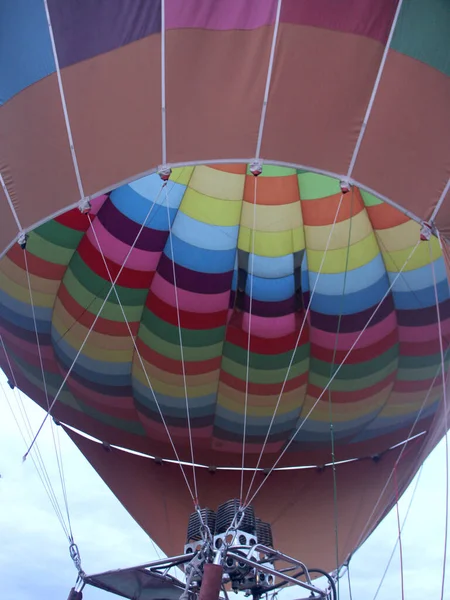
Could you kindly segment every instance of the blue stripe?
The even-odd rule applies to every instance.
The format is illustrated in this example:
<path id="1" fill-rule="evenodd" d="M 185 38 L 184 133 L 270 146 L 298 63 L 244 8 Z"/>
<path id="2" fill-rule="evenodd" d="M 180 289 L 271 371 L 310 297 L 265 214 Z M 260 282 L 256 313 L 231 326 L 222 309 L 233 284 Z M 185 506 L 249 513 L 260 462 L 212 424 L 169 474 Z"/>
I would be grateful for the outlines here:
<path id="1" fill-rule="evenodd" d="M 360 312 L 374 306 L 382 299 L 388 288 L 388 281 L 385 273 L 382 278 L 374 284 L 363 290 L 354 293 L 342 295 L 336 294 L 335 296 L 318 294 L 316 291 L 312 299 L 311 307 L 313 311 L 324 314 L 333 315 L 348 315 Z"/>
<path id="2" fill-rule="evenodd" d="M 55 66 L 43 0 L 0 0 L 0 58 L 0 105 L 4 104 L 15 95 L 25 88 L 55 72 Z"/>
<path id="3" fill-rule="evenodd" d="M 179 211 L 172 227 L 173 236 L 195 247 L 204 248 L 210 250 L 236 250 L 239 229 L 239 225 L 233 226 L 221 226 L 208 224 L 197 220 Z"/>
<path id="4" fill-rule="evenodd" d="M 149 201 L 162 205 L 166 207 L 168 202 L 170 208 L 179 208 L 182 199 L 186 190 L 186 185 L 169 181 L 166 188 L 162 188 L 162 182 L 158 174 L 151 174 L 135 181 L 131 183 L 127 186 L 138 195 L 147 200 L 147 206 Z"/>
<path id="5" fill-rule="evenodd" d="M 252 297 L 256 300 L 271 302 L 282 301 L 292 297 L 295 292 L 295 285 L 294 276 L 290 274 L 290 276 L 278 279 L 266 279 L 258 277 L 253 277 L 253 282 Z M 246 288 L 247 295 L 250 296 L 251 290 L 251 282 L 252 280 L 251 275 L 247 277 Z"/>
<path id="6" fill-rule="evenodd" d="M 177 237 L 173 236 L 172 240 L 173 244 L 173 253 L 177 264 L 186 268 L 202 273 L 223 273 L 232 271 L 235 263 L 235 256 L 236 252 L 235 248 L 227 251 L 218 251 L 202 249 L 184 242 Z M 171 246 L 167 242 L 164 252 L 167 257 L 172 260 Z"/>
<path id="7" fill-rule="evenodd" d="M 152 207 L 150 215 L 146 222 L 145 226 L 149 228 L 165 231 L 169 229 L 168 222 L 167 209 L 166 205 L 156 204 L 138 194 L 129 186 L 122 186 L 111 193 L 110 199 L 113 205 L 123 214 L 131 220 L 141 225 L 144 223 L 151 207 Z M 169 205 L 169 211 L 171 223 L 174 221 L 182 195 L 178 198 L 178 203 L 174 206 Z"/>
<path id="8" fill-rule="evenodd" d="M 35 331 L 34 321 L 31 315 L 31 306 L 30 309 L 30 316 L 28 317 L 18 313 L 3 305 L 1 308 L 1 316 L 7 321 L 16 326 L 28 331 Z M 39 333 L 46 334 L 50 333 L 51 325 L 51 320 L 44 320 L 36 319 L 36 328 Z"/>
<path id="9" fill-rule="evenodd" d="M 346 293 L 354 293 L 363 290 L 379 281 L 381 277 L 385 275 L 386 271 L 382 257 L 379 253 L 373 260 L 362 266 L 356 269 L 350 270 L 347 273 L 345 287 Z M 316 289 L 316 293 L 333 296 L 341 294 L 344 286 L 345 272 L 335 274 L 321 273 L 319 277 Z M 310 271 L 310 288 L 313 289 L 318 274 Z"/>

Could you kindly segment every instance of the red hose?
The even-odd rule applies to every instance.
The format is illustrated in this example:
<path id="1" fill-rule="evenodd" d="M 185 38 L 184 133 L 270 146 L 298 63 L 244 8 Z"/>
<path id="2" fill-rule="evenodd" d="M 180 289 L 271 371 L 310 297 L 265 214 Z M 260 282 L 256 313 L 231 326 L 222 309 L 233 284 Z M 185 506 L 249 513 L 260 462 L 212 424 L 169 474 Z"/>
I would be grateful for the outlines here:
<path id="1" fill-rule="evenodd" d="M 204 566 L 204 570 L 203 577 L 200 589 L 199 600 L 218 600 L 222 583 L 223 567 L 220 565 L 206 563 Z"/>

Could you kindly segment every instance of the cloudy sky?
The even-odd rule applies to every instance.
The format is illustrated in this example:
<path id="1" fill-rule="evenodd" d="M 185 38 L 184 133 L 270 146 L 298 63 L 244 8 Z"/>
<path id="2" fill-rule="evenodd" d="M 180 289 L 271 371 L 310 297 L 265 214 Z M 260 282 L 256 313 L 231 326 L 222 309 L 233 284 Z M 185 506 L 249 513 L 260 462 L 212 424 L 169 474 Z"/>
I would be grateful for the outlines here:
<path id="1" fill-rule="evenodd" d="M 31 460 L 22 463 L 24 443 L 9 409 L 5 394 L 17 408 L 17 399 L 6 385 L 4 375 L 0 373 L 0 532 L 0 596 L 6 600 L 44 600 L 66 598 L 76 578 L 76 572 L 68 553 L 68 543 Z M 70 514 L 75 539 L 80 549 L 84 570 L 91 573 L 146 562 L 156 558 L 155 546 L 128 514 L 65 434 L 59 429 Z M 445 521 L 445 446 L 442 441 L 423 467 L 402 536 L 405 596 L 407 600 L 439 599 L 442 579 Z M 394 510 L 355 556 L 351 564 L 351 582 L 352 600 L 373 600 L 397 538 L 397 520 Z M 39 446 L 54 488 L 63 507 L 63 503 L 50 426 L 48 422 L 39 438 Z M 401 584 L 399 556 L 397 551 L 376 600 L 401 600 Z M 24 397 L 27 413 L 34 432 L 44 417 L 43 411 Z M 405 518 L 416 484 L 415 480 L 400 502 L 400 517 Z M 116 597 L 87 587 L 83 595 L 86 600 L 105 600 Z M 347 577 L 340 584 L 340 600 L 350 600 Z M 447 561 L 446 593 L 443 598 L 450 598 L 450 556 Z M 285 598 L 298 598 L 300 594 L 286 593 Z"/>

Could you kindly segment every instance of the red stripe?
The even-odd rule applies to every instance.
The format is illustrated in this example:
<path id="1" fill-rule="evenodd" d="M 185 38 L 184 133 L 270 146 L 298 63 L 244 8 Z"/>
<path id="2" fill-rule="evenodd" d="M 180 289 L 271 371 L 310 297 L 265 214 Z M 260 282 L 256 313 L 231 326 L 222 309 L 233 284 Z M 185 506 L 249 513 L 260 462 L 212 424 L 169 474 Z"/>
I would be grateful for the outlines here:
<path id="1" fill-rule="evenodd" d="M 177 360 L 166 357 L 151 349 L 140 339 L 137 339 L 137 345 L 141 356 L 148 362 L 154 366 L 166 372 L 179 375 L 183 375 L 181 360 Z M 219 356 L 208 360 L 198 361 L 185 361 L 185 369 L 186 375 L 198 375 L 207 373 L 219 369 L 221 364 L 222 356 Z"/>
<path id="2" fill-rule="evenodd" d="M 27 255 L 28 269 L 30 274 L 49 280 L 60 280 L 64 276 L 67 266 L 53 263 L 45 260 L 27 251 Z M 20 248 L 18 244 L 14 244 L 8 252 L 7 255 L 10 260 L 19 268 L 26 272 L 26 269 L 24 255 L 24 251 Z"/>
<path id="3" fill-rule="evenodd" d="M 262 396 L 269 395 L 275 395 L 280 393 L 282 385 L 282 382 L 275 383 L 271 384 L 267 383 L 259 383 L 249 382 L 248 393 Z M 220 378 L 221 382 L 236 390 L 245 393 L 246 381 L 236 377 L 224 371 L 222 371 Z M 308 373 L 305 373 L 287 381 L 284 390 L 285 393 L 295 390 L 307 383 L 308 377 Z"/>
<path id="4" fill-rule="evenodd" d="M 71 296 L 64 283 L 62 283 L 58 293 L 58 298 L 61 302 L 66 310 L 73 318 L 77 322 L 89 329 L 94 321 L 95 317 L 89 310 L 85 309 Z M 100 316 L 97 321 L 94 328 L 96 332 L 117 337 L 124 337 L 129 336 L 129 332 L 125 323 L 105 319 Z M 133 335 L 137 335 L 140 322 L 130 322 L 129 324 Z"/>
<path id="5" fill-rule="evenodd" d="M 365 347 L 352 349 L 344 364 L 356 364 L 369 361 L 381 355 L 398 343 L 398 331 L 395 329 L 384 338 L 372 345 Z M 330 348 L 325 348 L 315 344 L 311 344 L 310 356 L 331 364 L 333 362 L 334 350 Z M 348 348 L 344 350 L 338 350 L 334 359 L 334 363 L 336 366 L 342 363 L 348 352 Z"/>
<path id="6" fill-rule="evenodd" d="M 103 258 L 97 247 L 92 244 L 86 235 L 81 241 L 78 247 L 78 253 L 87 266 L 98 276 L 109 282 L 110 278 L 105 266 L 106 262 L 113 281 L 115 280 L 122 266 L 111 260 L 106 257 L 104 262 Z M 124 267 L 116 284 L 131 289 L 148 289 L 151 283 L 154 273 L 153 271 L 151 272 L 140 271 Z"/>
<path id="7" fill-rule="evenodd" d="M 385 378 L 372 386 L 354 391 L 332 391 L 332 401 L 338 403 L 349 403 L 347 404 L 355 403 L 373 396 L 395 381 L 397 373 L 395 372 L 390 374 Z M 312 385 L 308 386 L 307 394 L 316 399 L 322 394 L 324 388 Z M 321 398 L 327 398 L 328 391 Z"/>
<path id="8" fill-rule="evenodd" d="M 89 219 L 87 214 L 82 214 L 78 208 L 74 208 L 58 216 L 54 219 L 56 222 L 61 224 L 71 229 L 82 232 L 86 232 L 89 228 L 90 224 Z"/>
<path id="9" fill-rule="evenodd" d="M 181 327 L 186 329 L 197 330 L 205 330 L 212 329 L 224 326 L 226 323 L 228 311 L 227 309 L 221 311 L 210 313 L 195 313 L 180 309 L 179 311 Z M 171 306 L 153 294 L 149 294 L 147 299 L 146 306 L 151 312 L 164 321 L 178 328 L 178 320 L 176 307 Z"/>
<path id="10" fill-rule="evenodd" d="M 250 351 L 258 354 L 271 355 L 281 354 L 290 351 L 292 352 L 296 344 L 299 330 L 279 338 L 263 338 L 251 335 L 250 344 Z M 230 324 L 227 329 L 226 341 L 234 345 L 247 350 L 248 342 L 248 333 L 242 329 Z M 305 327 L 298 345 L 299 347 L 309 342 L 309 332 L 308 327 Z"/>

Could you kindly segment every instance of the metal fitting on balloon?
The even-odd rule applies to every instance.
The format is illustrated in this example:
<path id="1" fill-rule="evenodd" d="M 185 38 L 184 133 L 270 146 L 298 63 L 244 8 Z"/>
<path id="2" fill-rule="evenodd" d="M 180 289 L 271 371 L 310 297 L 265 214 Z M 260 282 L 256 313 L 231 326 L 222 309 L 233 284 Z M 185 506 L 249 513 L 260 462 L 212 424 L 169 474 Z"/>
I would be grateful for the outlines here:
<path id="1" fill-rule="evenodd" d="M 263 167 L 262 166 L 262 161 L 258 159 L 255 159 L 249 166 L 250 171 L 255 177 L 259 176 L 262 172 Z"/>
<path id="2" fill-rule="evenodd" d="M 22 231 L 19 235 L 17 241 L 22 250 L 25 250 L 28 238 L 29 237 L 27 233 Z"/>
<path id="3" fill-rule="evenodd" d="M 347 194 L 351 189 L 351 183 L 347 180 L 341 180 L 340 183 L 340 187 L 342 194 Z"/>
<path id="4" fill-rule="evenodd" d="M 427 222 L 423 222 L 422 225 L 420 232 L 420 240 L 423 241 L 429 241 L 433 232 L 431 224 Z"/>
<path id="5" fill-rule="evenodd" d="M 160 166 L 157 171 L 158 174 L 163 182 L 167 182 L 169 179 L 172 172 L 172 168 L 165 166 Z"/>
<path id="6" fill-rule="evenodd" d="M 90 201 L 88 198 L 84 198 L 79 201 L 78 206 L 79 209 L 82 214 L 88 214 L 91 210 L 92 206 Z"/>

